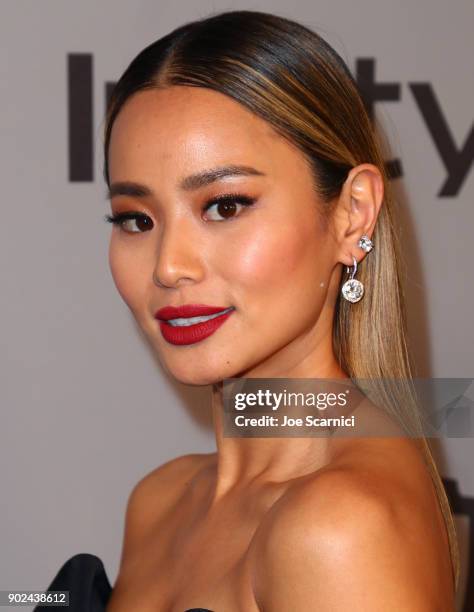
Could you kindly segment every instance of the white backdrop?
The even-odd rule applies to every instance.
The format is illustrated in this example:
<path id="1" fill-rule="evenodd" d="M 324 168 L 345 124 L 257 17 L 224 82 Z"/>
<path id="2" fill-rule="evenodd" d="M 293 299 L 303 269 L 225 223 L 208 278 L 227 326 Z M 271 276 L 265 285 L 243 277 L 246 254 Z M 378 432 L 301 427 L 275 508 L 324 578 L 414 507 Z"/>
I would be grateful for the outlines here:
<path id="1" fill-rule="evenodd" d="M 420 376 L 474 377 L 473 275 L 474 174 L 472 170 L 474 87 L 472 68 L 474 45 L 474 3 L 470 0 L 419 0 L 415 1 L 363 0 L 349 4 L 346 0 L 233 2 L 125 0 L 66 2 L 58 0 L 3 0 L 0 24 L 2 222 L 0 246 L 1 284 L 0 316 L 2 349 L 0 353 L 2 437 L 0 454 L 2 501 L 0 508 L 0 589 L 45 589 L 63 562 L 77 552 L 91 552 L 102 558 L 112 583 L 118 568 L 126 499 L 133 485 L 148 471 L 176 455 L 214 450 L 207 388 L 190 390 L 168 379 L 151 353 L 113 284 L 106 260 L 110 227 L 101 219 L 107 211 L 101 153 L 106 84 L 115 81 L 139 50 L 179 25 L 212 12 L 243 8 L 268 11 L 299 20 L 322 34 L 354 70 L 362 58 L 372 60 L 377 83 L 392 84 L 387 97 L 397 98 L 375 103 L 376 115 L 387 131 L 395 156 L 401 159 L 404 176 L 394 182 L 407 204 L 402 208 L 406 237 L 414 243 L 407 247 L 411 339 L 418 360 Z M 454 480 L 466 509 L 474 496 L 474 438 L 442 440 L 438 453 L 444 477 Z M 83 65 L 91 64 L 91 77 L 78 85 L 83 94 L 92 86 L 91 131 L 87 127 L 87 107 L 81 116 L 68 108 L 68 56 L 84 53 Z M 83 148 L 92 137 L 92 177 L 70 181 L 70 153 L 78 143 L 69 132 L 69 125 L 84 132 Z M 438 195 L 453 167 L 462 165 L 462 151 L 471 133 L 471 145 L 464 152 L 465 167 L 448 196 Z M 460 517 L 459 524 L 465 546 L 470 522 Z M 73 171 L 80 172 L 80 164 L 74 156 Z"/>

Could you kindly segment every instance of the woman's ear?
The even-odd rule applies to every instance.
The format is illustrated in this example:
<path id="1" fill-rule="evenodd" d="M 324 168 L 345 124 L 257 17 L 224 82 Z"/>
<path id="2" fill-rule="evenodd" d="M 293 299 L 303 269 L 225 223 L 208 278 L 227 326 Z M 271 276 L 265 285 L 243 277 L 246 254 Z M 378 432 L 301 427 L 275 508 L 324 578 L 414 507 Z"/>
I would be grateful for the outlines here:
<path id="1" fill-rule="evenodd" d="M 333 219 L 333 227 L 339 248 L 338 253 L 338 260 L 348 266 L 353 266 L 353 256 L 359 262 L 365 255 L 361 248 L 356 248 L 361 235 L 365 235 L 371 238 L 384 196 L 384 182 L 380 171 L 374 164 L 361 164 L 351 169 L 344 184 L 335 209 Z"/>

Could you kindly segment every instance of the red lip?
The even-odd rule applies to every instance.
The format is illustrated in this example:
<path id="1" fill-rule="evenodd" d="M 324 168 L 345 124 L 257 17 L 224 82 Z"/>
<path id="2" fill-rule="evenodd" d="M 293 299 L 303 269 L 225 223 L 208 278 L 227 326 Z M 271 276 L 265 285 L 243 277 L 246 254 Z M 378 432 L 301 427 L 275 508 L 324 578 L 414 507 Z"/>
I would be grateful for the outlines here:
<path id="1" fill-rule="evenodd" d="M 216 331 L 235 310 L 233 307 L 217 307 L 201 305 L 185 305 L 180 307 L 176 307 L 168 306 L 158 310 L 155 316 L 160 322 L 160 330 L 165 340 L 170 343 L 176 345 L 190 345 L 205 339 Z M 212 319 L 186 326 L 175 326 L 167 322 L 169 319 L 180 318 L 187 318 L 195 316 L 204 316 L 218 313 L 224 311 L 221 315 L 217 316 Z"/>
<path id="2" fill-rule="evenodd" d="M 167 306 L 160 309 L 155 313 L 155 318 L 166 321 L 171 319 L 180 318 L 188 318 L 196 316 L 205 316 L 217 313 L 227 309 L 230 307 L 222 306 L 214 306 L 195 304 L 188 304 L 177 307 L 171 306 Z"/>

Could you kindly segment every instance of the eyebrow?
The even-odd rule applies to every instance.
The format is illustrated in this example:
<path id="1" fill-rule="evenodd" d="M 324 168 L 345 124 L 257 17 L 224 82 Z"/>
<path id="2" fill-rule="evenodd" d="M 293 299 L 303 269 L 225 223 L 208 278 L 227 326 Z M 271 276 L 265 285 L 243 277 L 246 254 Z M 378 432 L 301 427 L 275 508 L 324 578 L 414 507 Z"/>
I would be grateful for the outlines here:
<path id="1" fill-rule="evenodd" d="M 207 170 L 187 176 L 179 181 L 178 186 L 181 190 L 188 191 L 196 190 L 221 179 L 231 176 L 266 176 L 264 173 L 250 166 L 240 165 L 228 165 Z M 153 191 L 146 186 L 139 183 L 127 181 L 113 183 L 109 188 L 106 194 L 106 199 L 110 199 L 115 196 L 124 195 L 124 196 L 141 197 L 154 196 Z"/>

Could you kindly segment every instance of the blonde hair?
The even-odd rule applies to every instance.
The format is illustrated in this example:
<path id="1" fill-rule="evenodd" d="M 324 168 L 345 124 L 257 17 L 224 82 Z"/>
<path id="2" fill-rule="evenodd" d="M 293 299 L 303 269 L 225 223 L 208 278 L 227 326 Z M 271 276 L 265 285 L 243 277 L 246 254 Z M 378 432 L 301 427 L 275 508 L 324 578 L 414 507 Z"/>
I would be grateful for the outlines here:
<path id="1" fill-rule="evenodd" d="M 386 409 L 420 436 L 415 439 L 423 454 L 434 484 L 446 525 L 450 548 L 455 589 L 459 579 L 459 552 L 453 516 L 429 443 L 421 432 L 418 409 L 412 386 L 412 369 L 408 348 L 400 255 L 397 234 L 395 203 L 377 135 L 373 127 L 356 84 L 344 61 L 323 38 L 303 25 L 276 15 L 255 11 L 230 11 L 185 24 L 146 47 L 128 66 L 113 90 L 107 112 L 104 143 L 104 177 L 109 184 L 108 151 L 114 120 L 127 99 L 140 90 L 178 85 L 209 88 L 231 97 L 271 124 L 277 132 L 300 149 L 313 172 L 315 191 L 322 204 L 322 216 L 327 219 L 331 213 L 331 204 L 339 194 L 350 169 L 361 163 L 372 163 L 381 171 L 386 191 L 374 231 L 374 254 L 364 258 L 358 269 L 358 277 L 369 290 L 360 303 L 352 304 L 339 297 L 336 307 L 333 341 L 336 355 L 343 369 L 354 379 L 369 379 Z M 387 393 L 385 379 L 397 379 L 398 383 Z"/>

